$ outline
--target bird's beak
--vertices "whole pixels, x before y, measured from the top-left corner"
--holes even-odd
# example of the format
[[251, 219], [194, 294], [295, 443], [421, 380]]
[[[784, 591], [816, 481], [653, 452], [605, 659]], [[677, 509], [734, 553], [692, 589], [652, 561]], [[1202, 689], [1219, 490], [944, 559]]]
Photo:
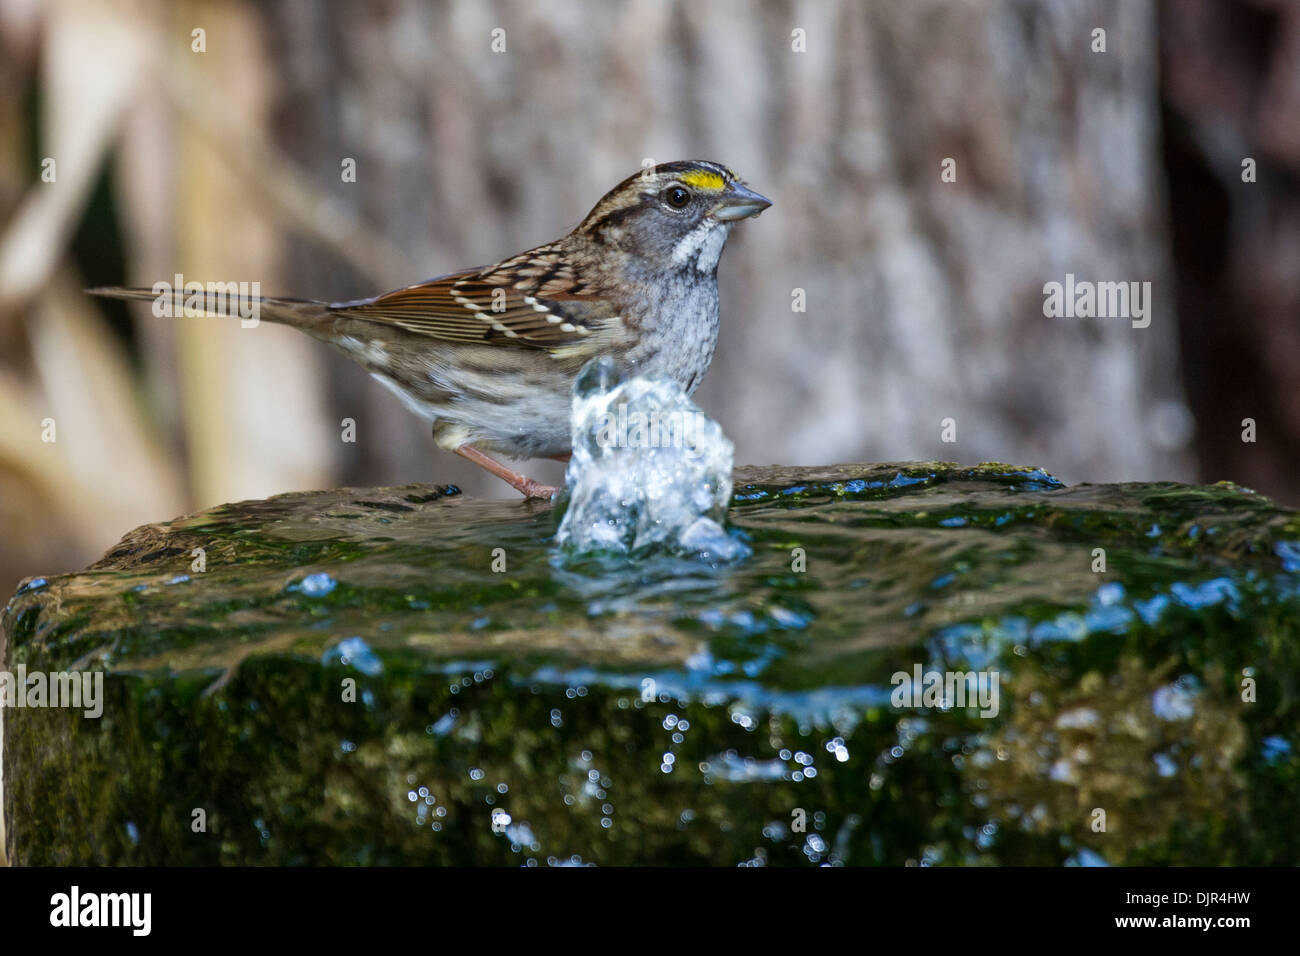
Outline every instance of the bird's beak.
[[718, 203], [711, 212], [714, 218], [725, 222], [736, 221], [757, 215], [773, 204], [767, 198], [739, 183], [735, 182], [730, 185]]

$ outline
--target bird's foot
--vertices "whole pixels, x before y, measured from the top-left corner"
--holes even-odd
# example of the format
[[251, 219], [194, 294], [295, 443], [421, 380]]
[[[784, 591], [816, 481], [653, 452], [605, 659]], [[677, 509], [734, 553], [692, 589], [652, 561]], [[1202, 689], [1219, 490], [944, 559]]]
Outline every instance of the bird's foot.
[[473, 446], [466, 444], [455, 449], [456, 453], [464, 457], [505, 481], [528, 499], [549, 500], [558, 495], [560, 489], [553, 486], [547, 486], [512, 470], [505, 465]]
[[561, 493], [559, 487], [543, 485], [531, 479], [524, 477], [523, 484], [514, 486], [527, 498], [550, 501]]

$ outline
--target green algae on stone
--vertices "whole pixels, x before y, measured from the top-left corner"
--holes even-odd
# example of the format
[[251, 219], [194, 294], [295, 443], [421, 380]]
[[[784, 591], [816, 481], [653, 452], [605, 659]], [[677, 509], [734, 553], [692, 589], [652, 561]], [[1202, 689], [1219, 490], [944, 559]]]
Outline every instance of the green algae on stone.
[[[9, 670], [103, 669], [107, 699], [98, 721], [64, 709], [5, 713], [5, 818], [10, 859], [22, 863], [757, 863], [778, 864], [1203, 863], [1295, 864], [1300, 837], [1277, 809], [1300, 789], [1300, 515], [1235, 486], [1194, 487], [1167, 483], [1065, 486], [1040, 469], [927, 463], [737, 470], [730, 519], [755, 552], [730, 568], [682, 558], [555, 560], [555, 510], [517, 502], [478, 501], [432, 486], [315, 492], [233, 504], [135, 531], [85, 572], [26, 582], [2, 614]], [[1000, 673], [999, 715], [985, 720], [973, 708], [895, 708], [892, 675], [926, 669]], [[195, 809], [205, 811], [206, 832], [191, 829]]]

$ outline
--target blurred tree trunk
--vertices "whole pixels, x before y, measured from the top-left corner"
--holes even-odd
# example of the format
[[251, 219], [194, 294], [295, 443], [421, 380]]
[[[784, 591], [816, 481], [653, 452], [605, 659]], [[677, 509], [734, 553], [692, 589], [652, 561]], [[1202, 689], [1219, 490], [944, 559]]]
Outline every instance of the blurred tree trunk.
[[[1162, 70], [1166, 112], [1165, 161], [1168, 173], [1181, 326], [1181, 358], [1198, 427], [1196, 448], [1202, 476], [1209, 481], [1229, 478], [1293, 504], [1300, 504], [1300, 5], [1282, 0], [1183, 0], [1161, 4]], [[1255, 441], [1243, 441], [1247, 419], [1254, 423]], [[1255, 164], [1251, 177], [1242, 166], [1249, 159]]]
[[[1149, 2], [810, 2], [574, 3], [392, 2], [380, 8], [279, 1], [265, 7], [281, 94], [274, 124], [278, 141], [314, 179], [410, 252], [428, 276], [491, 261], [559, 235], [641, 161], [701, 157], [725, 161], [777, 202], [762, 219], [738, 228], [721, 265], [724, 332], [700, 400], [736, 440], [738, 461], [799, 463], [902, 458], [997, 459], [1039, 463], [1069, 480], [1191, 477], [1190, 422], [1178, 382], [1159, 152], [1154, 6]], [[507, 493], [504, 485], [463, 472], [444, 455], [431, 467], [426, 431], [340, 358], [332, 367], [336, 408], [369, 421], [384, 440], [362, 448], [346, 474], [356, 481], [452, 476], [486, 492]], [[1150, 281], [1155, 291], [1151, 326], [1138, 330], [1122, 319], [1046, 319], [1042, 286], [1069, 274], [1096, 281]], [[315, 247], [301, 247], [290, 256], [290, 292], [343, 297], [378, 291]], [[339, 181], [342, 158], [357, 159], [357, 183]], [[941, 421], [955, 419], [957, 443], [941, 441]], [[955, 159], [956, 183], [941, 182], [941, 162]], [[1106, 53], [1091, 50], [1097, 27], [1107, 30]], [[493, 29], [504, 30], [505, 53], [492, 53]], [[791, 311], [796, 289], [805, 290], [807, 312]]]

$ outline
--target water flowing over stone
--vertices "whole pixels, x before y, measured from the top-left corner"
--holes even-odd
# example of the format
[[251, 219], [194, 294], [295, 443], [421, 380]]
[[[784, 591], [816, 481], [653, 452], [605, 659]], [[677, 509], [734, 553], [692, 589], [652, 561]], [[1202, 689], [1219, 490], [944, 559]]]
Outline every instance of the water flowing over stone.
[[[2, 670], [104, 672], [101, 718], [68, 708], [4, 708], [4, 806], [10, 861], [21, 864], [787, 864], [1293, 864], [1300, 856], [1300, 831], [1283, 807], [1299, 774], [1296, 673], [1300, 673], [1300, 514], [1233, 485], [1130, 484], [1065, 486], [1038, 469], [919, 463], [737, 469], [728, 520], [746, 535], [752, 556], [729, 564], [673, 554], [555, 559], [555, 509], [469, 497], [439, 486], [339, 489], [234, 503], [135, 530], [84, 572], [27, 579], [0, 614]], [[955, 699], [957, 674], [986, 674], [998, 700]], [[192, 833], [190, 813], [205, 808], [209, 832]], [[1094, 807], [1106, 809], [1106, 832], [1090, 827]]]

